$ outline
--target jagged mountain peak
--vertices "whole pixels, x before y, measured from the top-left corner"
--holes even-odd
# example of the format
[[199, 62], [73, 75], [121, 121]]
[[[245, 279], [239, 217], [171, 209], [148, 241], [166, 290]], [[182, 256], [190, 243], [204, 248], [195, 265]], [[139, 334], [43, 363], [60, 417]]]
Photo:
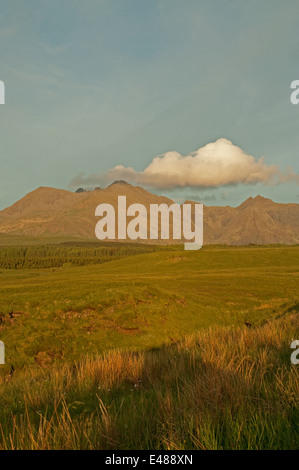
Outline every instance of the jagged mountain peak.
[[[94, 231], [96, 222], [95, 209], [98, 204], [109, 203], [115, 206], [117, 211], [117, 195], [127, 195], [127, 205], [134, 203], [142, 203], [148, 210], [150, 204], [173, 203], [170, 199], [152, 193], [139, 186], [135, 186], [122, 181], [117, 181], [100, 191], [86, 191], [79, 193], [48, 187], [40, 187], [29, 193], [11, 206], [0, 212], [0, 233], [28, 236], [56, 236], [61, 235], [82, 237], [96, 240]], [[280, 243], [285, 244], [299, 244], [299, 204], [284, 204], [276, 203], [262, 196], [257, 196], [253, 198], [251, 196], [238, 207], [223, 206], [204, 206], [204, 244], [221, 244], [236, 245]], [[191, 203], [194, 201], [185, 201]]]

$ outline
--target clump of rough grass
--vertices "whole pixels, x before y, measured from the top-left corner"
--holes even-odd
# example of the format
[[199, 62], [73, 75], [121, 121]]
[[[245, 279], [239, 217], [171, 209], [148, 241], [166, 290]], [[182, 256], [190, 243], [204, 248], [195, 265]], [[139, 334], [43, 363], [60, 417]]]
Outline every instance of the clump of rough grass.
[[116, 350], [102, 356], [88, 357], [80, 362], [45, 370], [34, 367], [21, 371], [8, 381], [3, 376], [0, 383], [0, 449], [225, 449], [294, 449], [299, 445], [298, 414], [299, 367], [290, 363], [290, 342], [298, 336], [299, 326], [298, 313], [268, 323], [257, 328], [215, 328], [192, 335], [157, 350], [131, 353]]

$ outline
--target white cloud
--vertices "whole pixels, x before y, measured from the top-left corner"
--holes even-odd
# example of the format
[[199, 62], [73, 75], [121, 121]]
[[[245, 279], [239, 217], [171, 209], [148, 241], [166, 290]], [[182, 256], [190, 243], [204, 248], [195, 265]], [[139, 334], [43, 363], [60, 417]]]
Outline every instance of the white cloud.
[[97, 184], [104, 181], [125, 180], [134, 183], [157, 188], [200, 187], [215, 187], [236, 184], [253, 184], [257, 183], [276, 184], [289, 181], [299, 181], [299, 175], [293, 173], [292, 169], [288, 168], [284, 173], [276, 165], [267, 165], [263, 157], [256, 159], [225, 138], [221, 138], [216, 141], [208, 144], [189, 155], [184, 156], [174, 150], [156, 157], [152, 161], [144, 170], [139, 172], [130, 167], [125, 167], [121, 165], [116, 166], [103, 175], [91, 175], [85, 179], [83, 174], [78, 175], [71, 183], [72, 186], [80, 184]]

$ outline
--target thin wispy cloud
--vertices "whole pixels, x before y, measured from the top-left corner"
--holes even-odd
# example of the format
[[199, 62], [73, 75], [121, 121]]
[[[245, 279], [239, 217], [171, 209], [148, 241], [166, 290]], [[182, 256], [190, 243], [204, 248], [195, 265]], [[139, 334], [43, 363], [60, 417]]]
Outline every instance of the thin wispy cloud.
[[55, 46], [51, 46], [46, 44], [42, 44], [42, 46], [47, 53], [51, 55], [54, 55], [62, 53], [66, 51], [72, 45], [69, 43], [65, 43], [67, 44], [63, 44]]
[[18, 27], [10, 27], [6, 28], [1, 28], [0, 31], [0, 36], [5, 37], [14, 35], [18, 31]]
[[97, 175], [93, 174], [85, 177], [83, 173], [79, 174], [70, 182], [70, 186], [99, 184], [120, 179], [155, 188], [168, 189], [174, 188], [191, 187], [211, 188], [239, 184], [252, 184], [261, 183], [274, 185], [291, 181], [299, 182], [299, 175], [294, 173], [291, 167], [282, 172], [277, 165], [268, 165], [263, 157], [257, 158], [248, 154], [225, 138], [221, 138], [200, 148], [195, 152], [188, 155], [182, 155], [178, 152], [174, 151], [167, 152], [160, 156], [155, 157], [149, 165], [142, 171], [137, 171], [133, 168], [117, 165], [104, 174]]

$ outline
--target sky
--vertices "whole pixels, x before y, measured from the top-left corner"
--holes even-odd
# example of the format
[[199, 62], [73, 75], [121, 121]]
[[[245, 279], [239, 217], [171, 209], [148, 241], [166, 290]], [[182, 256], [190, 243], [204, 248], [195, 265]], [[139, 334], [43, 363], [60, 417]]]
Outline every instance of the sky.
[[1, 166], [0, 211], [40, 185], [73, 190], [79, 187], [105, 186], [114, 179], [124, 179], [143, 186], [158, 194], [167, 195], [177, 202], [192, 199], [211, 205], [238, 205], [248, 197], [260, 194], [279, 202], [299, 202], [298, 158], [299, 142], [299, 105], [290, 104], [291, 82], [299, 78], [299, 1], [293, 0], [122, 0], [1, 0], [0, 21], [0, 78], [5, 84], [5, 104], [0, 106], [0, 156]]

